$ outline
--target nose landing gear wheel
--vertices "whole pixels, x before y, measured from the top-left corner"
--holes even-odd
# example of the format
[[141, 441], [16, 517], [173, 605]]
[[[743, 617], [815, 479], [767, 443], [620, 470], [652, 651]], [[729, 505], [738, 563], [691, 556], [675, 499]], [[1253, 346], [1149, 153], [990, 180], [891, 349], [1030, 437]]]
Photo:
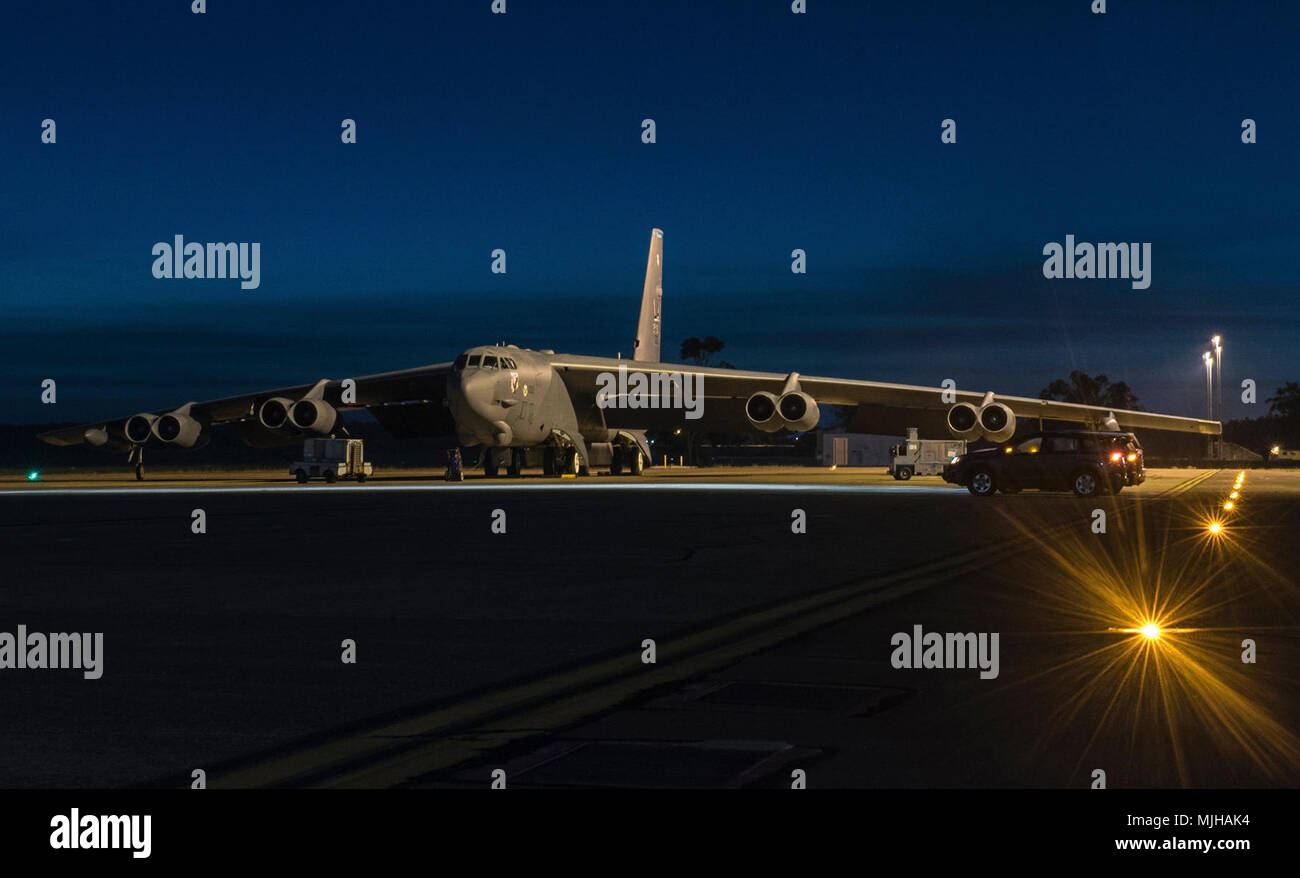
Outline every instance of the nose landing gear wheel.
[[642, 452], [638, 449], [632, 453], [630, 470], [632, 475], [637, 476], [641, 476], [644, 471], [645, 460]]

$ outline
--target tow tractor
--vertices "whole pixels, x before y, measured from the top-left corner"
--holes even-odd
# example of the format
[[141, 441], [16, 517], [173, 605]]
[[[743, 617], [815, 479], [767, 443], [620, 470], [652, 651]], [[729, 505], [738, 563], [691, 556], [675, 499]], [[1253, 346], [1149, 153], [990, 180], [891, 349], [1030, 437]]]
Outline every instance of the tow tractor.
[[913, 427], [907, 430], [908, 435], [905, 442], [891, 446], [889, 472], [896, 480], [908, 480], [914, 475], [942, 475], [943, 467], [955, 456], [966, 453], [966, 441], [953, 439], [931, 440], [922, 440], [918, 438], [918, 429]]
[[289, 473], [301, 484], [307, 483], [310, 479], [320, 477], [327, 483], [333, 483], [341, 478], [353, 478], [359, 483], [364, 483], [372, 473], [372, 463], [364, 460], [363, 439], [305, 439], [303, 447], [303, 459], [290, 464]]

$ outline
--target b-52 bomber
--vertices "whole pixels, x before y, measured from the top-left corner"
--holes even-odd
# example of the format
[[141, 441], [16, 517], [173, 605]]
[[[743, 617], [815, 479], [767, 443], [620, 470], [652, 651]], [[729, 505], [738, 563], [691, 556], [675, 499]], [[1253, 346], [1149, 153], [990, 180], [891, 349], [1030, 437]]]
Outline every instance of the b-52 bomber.
[[964, 390], [665, 363], [661, 360], [663, 232], [652, 230], [639, 315], [631, 359], [572, 355], [505, 345], [476, 346], [443, 363], [353, 378], [329, 379], [152, 411], [43, 433], [40, 439], [58, 446], [85, 444], [126, 453], [141, 480], [145, 447], [193, 448], [206, 444], [215, 430], [234, 430], [251, 446], [287, 445], [312, 437], [347, 436], [344, 413], [365, 409], [395, 437], [454, 436], [462, 447], [481, 446], [485, 473], [516, 475], [539, 456], [546, 474], [586, 474], [597, 468], [639, 474], [652, 460], [646, 430], [673, 427], [715, 432], [748, 426], [764, 432], [812, 430], [818, 423], [823, 405], [851, 407], [848, 426], [861, 432], [898, 435], [908, 425], [948, 430], [956, 439], [1006, 441], [1021, 421], [1081, 423], [1091, 430], [1157, 430], [1213, 436], [1222, 433], [1217, 421]]

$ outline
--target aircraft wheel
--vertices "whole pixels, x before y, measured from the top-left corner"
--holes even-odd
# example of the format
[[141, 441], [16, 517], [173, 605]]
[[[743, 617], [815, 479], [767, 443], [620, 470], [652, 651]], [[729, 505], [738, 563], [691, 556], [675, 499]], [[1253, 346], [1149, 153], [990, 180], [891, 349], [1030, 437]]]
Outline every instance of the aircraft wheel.
[[612, 456], [610, 470], [611, 475], [618, 476], [622, 474], [623, 468], [623, 453], [621, 448], [615, 447], [612, 452]]
[[363, 473], [358, 473], [356, 476], [356, 480], [359, 484], [363, 484], [367, 481], [367, 476]]
[[910, 479], [913, 473], [911, 467], [901, 467], [897, 473], [897, 478], [901, 481], [906, 481]]
[[485, 475], [489, 478], [493, 478], [497, 477], [499, 473], [498, 462], [492, 448], [485, 448], [483, 453], [484, 455], [484, 467]]
[[324, 474], [324, 479], [327, 484], [331, 484], [335, 483], [337, 479], [337, 475], [335, 471], [331, 470], [327, 470]]
[[517, 478], [521, 476], [523, 451], [522, 449], [510, 448], [510, 463], [507, 469], [507, 475], [513, 478]]
[[559, 470], [557, 458], [557, 449], [553, 446], [548, 446], [544, 449], [543, 456], [543, 475], [549, 477], [553, 477], [559, 474]]
[[306, 484], [308, 481], [307, 473], [302, 469], [295, 470], [295, 477], [298, 484]]
[[997, 489], [993, 475], [988, 469], [981, 469], [974, 472], [971, 476], [968, 485], [968, 489], [970, 493], [976, 496], [990, 496], [995, 493]]
[[632, 454], [630, 471], [633, 476], [640, 476], [644, 474], [645, 461], [643, 453], [640, 449], [636, 449]]
[[564, 471], [568, 474], [576, 476], [582, 474], [586, 468], [583, 464], [579, 453], [576, 448], [571, 448], [566, 450], [566, 456], [565, 460]]

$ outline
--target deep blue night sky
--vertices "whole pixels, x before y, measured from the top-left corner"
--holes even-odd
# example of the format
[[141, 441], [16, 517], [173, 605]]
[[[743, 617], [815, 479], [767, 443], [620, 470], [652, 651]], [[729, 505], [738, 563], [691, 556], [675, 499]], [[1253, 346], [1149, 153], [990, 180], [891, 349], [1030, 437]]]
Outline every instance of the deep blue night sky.
[[[506, 16], [489, 14], [490, 2], [209, 2], [207, 15], [191, 15], [188, 1], [10, 4], [0, 37], [0, 290], [5, 318], [0, 334], [0, 422], [82, 421], [286, 384], [445, 361], [470, 344], [501, 341], [588, 354], [629, 352], [651, 226], [665, 229], [665, 354], [689, 334], [725, 338], [727, 359], [743, 367], [976, 388], [1028, 395], [1075, 367], [1129, 381], [1148, 409], [1203, 414], [1202, 352], [1214, 331], [1226, 335], [1226, 416], [1263, 414], [1263, 398], [1300, 372], [1295, 260], [1300, 203], [1296, 170], [1299, 10], [1295, 3], [1124, 2], [1093, 16], [1089, 1], [809, 3], [808, 15], [791, 15], [788, 2], [509, 2]], [[1042, 246], [1069, 233], [1081, 240], [1152, 242], [1152, 286], [1138, 291], [1122, 280], [1044, 280]], [[151, 247], [180, 233], [189, 241], [260, 241], [262, 287], [244, 292], [236, 280], [155, 280]], [[1243, 376], [1260, 382], [1260, 406], [1236, 401]], [[58, 405], [39, 404], [40, 380], [59, 380]], [[958, 143], [940, 144], [940, 120], [956, 119]], [[1241, 119], [1257, 120], [1259, 143], [1241, 144]], [[340, 143], [341, 119], [357, 120], [358, 144]], [[789, 272], [792, 249], [808, 251], [808, 274]], [[490, 273], [490, 252], [507, 250], [508, 275]], [[641, 144], [641, 119], [656, 119], [658, 143]], [[40, 143], [43, 118], [57, 121], [57, 144]]]

